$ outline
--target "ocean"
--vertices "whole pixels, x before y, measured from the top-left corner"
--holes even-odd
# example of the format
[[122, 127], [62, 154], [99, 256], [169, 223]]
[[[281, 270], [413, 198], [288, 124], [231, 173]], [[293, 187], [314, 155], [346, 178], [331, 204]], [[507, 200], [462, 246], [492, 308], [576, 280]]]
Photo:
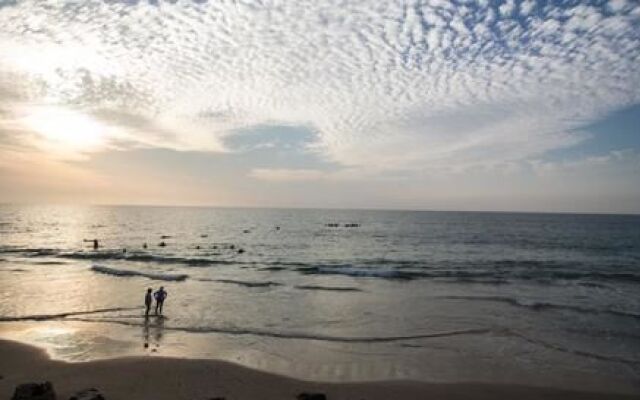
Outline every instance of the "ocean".
[[[504, 213], [268, 209], [0, 205], [0, 336], [44, 347], [54, 358], [77, 361], [136, 355], [221, 359], [300, 378], [329, 381], [418, 380], [434, 382], [485, 382], [518, 383], [639, 393], [640, 381], [640, 216]], [[143, 318], [144, 291], [162, 286], [168, 291], [163, 317]]]

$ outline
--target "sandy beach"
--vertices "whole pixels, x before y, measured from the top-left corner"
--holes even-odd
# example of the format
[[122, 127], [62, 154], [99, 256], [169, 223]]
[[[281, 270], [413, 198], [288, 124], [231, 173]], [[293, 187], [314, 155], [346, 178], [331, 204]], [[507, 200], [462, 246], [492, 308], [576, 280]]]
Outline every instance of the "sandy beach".
[[51, 360], [43, 350], [20, 343], [2, 340], [0, 344], [0, 398], [6, 399], [10, 398], [16, 385], [28, 382], [52, 381], [58, 398], [66, 399], [78, 390], [93, 387], [98, 388], [108, 400], [165, 399], [210, 399], [220, 397], [227, 399], [295, 399], [300, 393], [324, 393], [328, 399], [475, 399], [611, 399], [634, 399], [638, 396], [603, 393], [593, 393], [514, 385], [496, 385], [473, 383], [447, 384], [436, 384], [402, 381], [341, 384], [303, 381], [258, 371], [221, 361], [150, 357], [131, 357], [80, 363], [70, 363]]

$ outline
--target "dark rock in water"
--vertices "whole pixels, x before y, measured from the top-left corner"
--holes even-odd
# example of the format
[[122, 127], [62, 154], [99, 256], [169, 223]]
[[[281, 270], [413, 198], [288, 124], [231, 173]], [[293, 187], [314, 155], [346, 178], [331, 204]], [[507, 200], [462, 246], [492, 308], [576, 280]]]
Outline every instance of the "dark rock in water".
[[53, 387], [52, 383], [47, 381], [43, 383], [28, 383], [17, 386], [11, 399], [12, 400], [55, 400], [56, 396]]
[[161, 239], [167, 239], [173, 237], [169, 235], [163, 235], [162, 234]]
[[244, 232], [242, 233], [250, 233], [250, 230], [246, 229], [242, 231]]
[[230, 245], [229, 248], [233, 250], [234, 248], [235, 250], [235, 245]]
[[166, 247], [167, 244], [163, 241], [164, 242], [160, 242], [159, 245], [161, 247]]
[[202, 238], [206, 238], [209, 236], [206, 234], [201, 234], [200, 237]]
[[327, 400], [327, 398], [325, 394], [321, 393], [302, 393], [297, 396], [297, 400]]
[[196, 249], [200, 250], [198, 249], [201, 249], [201, 246], [198, 245], [197, 244]]
[[97, 389], [93, 388], [89, 388], [78, 392], [76, 394], [69, 398], [69, 400], [105, 400], [105, 398]]
[[238, 252], [240, 254], [244, 253], [246, 251], [243, 249], [238, 249], [237, 253]]
[[280, 230], [282, 228], [280, 226], [276, 226], [275, 228], [276, 230]]

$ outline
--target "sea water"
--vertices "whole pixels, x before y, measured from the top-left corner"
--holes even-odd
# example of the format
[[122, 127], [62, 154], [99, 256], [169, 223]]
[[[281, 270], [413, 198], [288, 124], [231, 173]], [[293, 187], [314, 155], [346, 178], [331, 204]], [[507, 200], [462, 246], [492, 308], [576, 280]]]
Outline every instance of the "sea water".
[[[57, 358], [76, 361], [131, 355], [168, 356], [221, 359], [304, 379], [347, 381], [409, 379], [439, 382], [477, 381], [518, 383], [639, 393], [640, 383], [640, 216], [449, 212], [131, 207], [4, 206], [0, 206], [0, 336], [40, 345]], [[146, 289], [162, 286], [169, 292], [162, 317], [144, 317], [143, 303]]]

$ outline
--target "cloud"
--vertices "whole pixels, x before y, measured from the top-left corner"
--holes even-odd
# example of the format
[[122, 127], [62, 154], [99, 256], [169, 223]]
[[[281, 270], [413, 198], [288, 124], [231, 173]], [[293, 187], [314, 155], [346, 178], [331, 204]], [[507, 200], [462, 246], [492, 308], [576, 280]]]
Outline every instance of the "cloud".
[[600, 173], [607, 171], [611, 174], [618, 174], [625, 172], [637, 175], [640, 174], [640, 152], [632, 149], [625, 149], [621, 150], [612, 150], [602, 155], [590, 156], [575, 160], [552, 161], [532, 160], [530, 163], [536, 173], [540, 175], [557, 175], [560, 173], [579, 173], [583, 174], [590, 170]]
[[[547, 151], [574, 145], [584, 138], [573, 129], [616, 109], [640, 101], [640, 28], [640, 13], [630, 2], [614, 0], [602, 5], [577, 4], [564, 7], [551, 2], [521, 1], [467, 1], [463, 6], [446, 1], [379, 2], [375, 1], [271, 2], [195, 2], [45, 1], [27, 0], [4, 5], [0, 10], [0, 96], [9, 92], [24, 107], [52, 106], [73, 109], [111, 127], [107, 148], [155, 147], [213, 152], [226, 151], [225, 139], [248, 127], [269, 124], [309, 126], [316, 132], [314, 147], [328, 161], [351, 168], [445, 173], [536, 159]], [[255, 169], [252, 175], [264, 179], [317, 179], [323, 175], [311, 170]], [[4, 130], [15, 117], [2, 115]]]
[[278, 182], [305, 181], [311, 181], [325, 179], [329, 176], [326, 172], [320, 170], [308, 169], [272, 169], [258, 168], [250, 171], [249, 176], [258, 179], [267, 181]]

